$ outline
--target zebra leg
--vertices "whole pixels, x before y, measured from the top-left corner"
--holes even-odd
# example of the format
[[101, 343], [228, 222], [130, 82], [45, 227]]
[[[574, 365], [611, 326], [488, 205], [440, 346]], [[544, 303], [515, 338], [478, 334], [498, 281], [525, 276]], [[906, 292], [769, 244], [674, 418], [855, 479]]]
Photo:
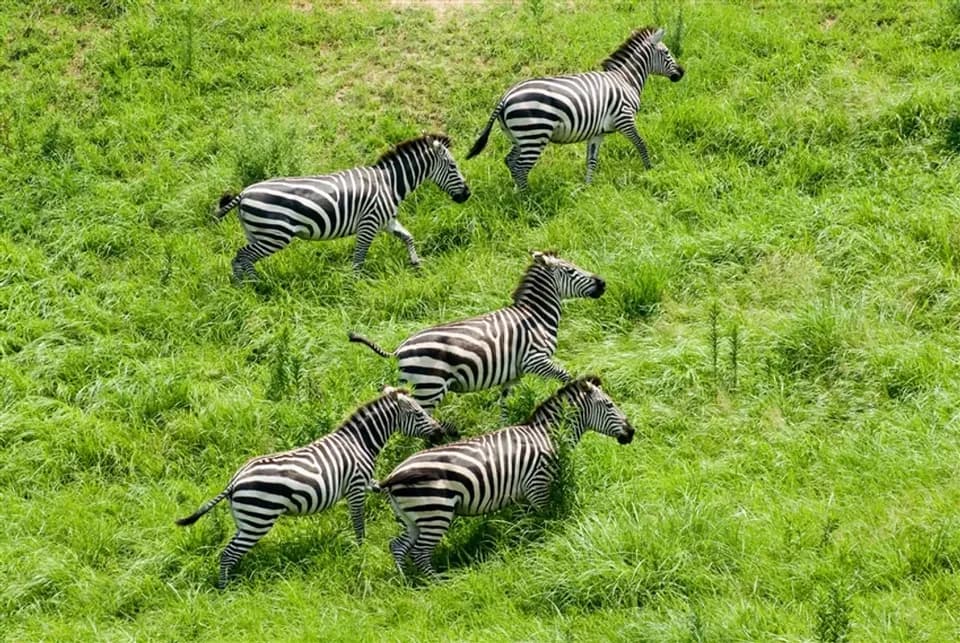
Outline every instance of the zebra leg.
[[379, 225], [368, 222], [362, 222], [358, 229], [353, 261], [353, 269], [358, 272], [362, 269], [367, 253], [372, 242], [379, 230]]
[[590, 184], [592, 180], [592, 177], [597, 165], [599, 149], [603, 139], [603, 135], [598, 135], [588, 140], [587, 145], [586, 172], [585, 183]]
[[413, 388], [412, 396], [423, 408], [428, 414], [432, 414], [433, 410], [445, 395], [447, 391], [447, 387], [445, 382], [439, 383], [417, 383]]
[[630, 140], [636, 148], [642, 159], [645, 168], [649, 170], [651, 166], [646, 145], [636, 128], [634, 120], [634, 113], [621, 116], [615, 123], [617, 130]]
[[408, 552], [411, 546], [416, 539], [416, 534], [412, 534], [408, 531], [403, 534], [391, 540], [389, 544], [389, 548], [393, 557], [398, 570], [402, 577], [405, 577], [404, 570], [404, 563]]
[[247, 279], [254, 281], [258, 281], [258, 276], [254, 268], [254, 263], [274, 253], [288, 245], [291, 239], [281, 240], [271, 239], [269, 243], [262, 239], [250, 242], [238, 250], [232, 262], [233, 277], [236, 281], [241, 282]]
[[273, 525], [272, 521], [265, 527], [255, 531], [248, 529], [240, 528], [222, 553], [220, 560], [220, 575], [217, 585], [218, 589], [224, 589], [228, 582], [230, 573], [239, 560], [265, 535]]
[[346, 496], [351, 521], [358, 544], [362, 544], [365, 535], [364, 514], [364, 501], [365, 491], [362, 483], [352, 487], [347, 491]]
[[527, 177], [530, 171], [539, 158], [547, 144], [548, 140], [529, 142], [523, 146], [515, 144], [505, 158], [505, 162], [512, 176], [519, 191], [526, 191], [528, 187]]
[[540, 475], [531, 480], [524, 494], [528, 502], [535, 512], [541, 512], [547, 507], [550, 497], [550, 488], [552, 476], [546, 475]]
[[510, 392], [516, 383], [516, 380], [505, 383], [506, 384], [502, 385], [499, 400], [500, 413], [501, 423], [505, 425], [508, 420], [506, 406], [506, 400]]
[[438, 543], [449, 528], [452, 518], [452, 514], [439, 514], [434, 511], [428, 521], [418, 522], [419, 534], [410, 551], [411, 558], [418, 569], [432, 580], [439, 580], [439, 576], [432, 564], [432, 555]]
[[415, 249], [414, 240], [412, 236], [398, 220], [394, 217], [389, 220], [386, 226], [389, 231], [404, 242], [408, 252], [410, 263], [416, 268], [420, 268], [420, 259], [417, 254]]
[[564, 383], [569, 383], [572, 379], [571, 375], [561, 366], [552, 361], [546, 354], [538, 353], [527, 360], [523, 366], [524, 372], [560, 380]]

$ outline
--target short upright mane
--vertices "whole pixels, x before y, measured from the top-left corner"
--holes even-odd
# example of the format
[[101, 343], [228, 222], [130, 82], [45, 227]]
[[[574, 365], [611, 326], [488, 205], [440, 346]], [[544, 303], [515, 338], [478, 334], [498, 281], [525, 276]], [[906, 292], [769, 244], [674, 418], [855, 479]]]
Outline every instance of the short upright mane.
[[[526, 270], [519, 284], [512, 293], [512, 300], [514, 304], [517, 304], [524, 293], [526, 293], [531, 285], [531, 276], [542, 264], [534, 261]], [[543, 251], [542, 256], [552, 257], [556, 256], [555, 252], [551, 251]]]
[[414, 151], [425, 149], [432, 145], [434, 141], [440, 142], [443, 146], [449, 149], [451, 142], [448, 136], [441, 134], [428, 134], [422, 136], [404, 141], [396, 145], [386, 152], [381, 155], [375, 164], [375, 167], [384, 167], [392, 161], [398, 158], [405, 156]]
[[567, 383], [549, 398], [539, 405], [531, 414], [524, 425], [531, 425], [547, 416], [551, 416], [559, 410], [559, 406], [566, 400], [570, 398], [574, 391], [586, 389], [585, 384], [590, 384], [597, 387], [601, 386], [601, 382], [599, 378], [595, 376], [585, 376]]
[[636, 45], [646, 40], [654, 34], [658, 30], [653, 27], [645, 27], [634, 31], [626, 41], [622, 43], [618, 49], [602, 62], [602, 67], [604, 71], [608, 71], [615, 70], [620, 68], [636, 54]]

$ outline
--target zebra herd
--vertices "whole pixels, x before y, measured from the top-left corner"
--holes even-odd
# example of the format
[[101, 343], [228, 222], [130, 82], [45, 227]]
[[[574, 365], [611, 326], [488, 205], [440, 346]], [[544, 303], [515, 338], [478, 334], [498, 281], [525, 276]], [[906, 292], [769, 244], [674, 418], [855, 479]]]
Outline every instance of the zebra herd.
[[[238, 530], [221, 554], [218, 586], [225, 586], [235, 565], [273, 526], [282, 514], [316, 514], [345, 497], [358, 543], [364, 539], [364, 498], [368, 491], [385, 495], [405, 531], [388, 545], [401, 575], [408, 557], [424, 575], [436, 577], [431, 554], [456, 515], [481, 515], [524, 500], [537, 510], [546, 506], [558, 465], [558, 438], [575, 444], [588, 429], [629, 444], [635, 431], [595, 376], [574, 379], [554, 358], [563, 299], [602, 297], [606, 288], [605, 280], [549, 252], [535, 252], [507, 307], [475, 317], [423, 329], [390, 351], [351, 331], [348, 340], [366, 345], [383, 358], [397, 357], [401, 380], [411, 391], [386, 386], [379, 397], [359, 407], [339, 428], [308, 445], [285, 452], [253, 458], [241, 467], [220, 493], [177, 524], [190, 525], [226, 498]], [[433, 133], [400, 144], [382, 155], [374, 164], [320, 176], [277, 178], [250, 185], [237, 195], [224, 194], [215, 215], [219, 220], [235, 208], [248, 240], [231, 262], [235, 280], [256, 279], [254, 263], [287, 246], [293, 238], [328, 239], [356, 235], [353, 268], [360, 271], [375, 235], [385, 228], [405, 243], [412, 266], [420, 266], [412, 235], [397, 221], [398, 204], [424, 181], [431, 180], [458, 203], [468, 200], [471, 192], [450, 151], [450, 138]], [[587, 142], [587, 184], [592, 180], [603, 135], [618, 130], [635, 145], [645, 166], [649, 167], [648, 151], [633, 122], [647, 75], [663, 75], [676, 82], [685, 74], [662, 42], [663, 29], [637, 29], [603, 64], [603, 71], [521, 81], [503, 94], [467, 158], [484, 149], [495, 119], [514, 145], [504, 160], [519, 191], [527, 189], [527, 175], [548, 143]], [[563, 387], [537, 407], [527, 422], [459, 441], [456, 432], [429, 415], [448, 392], [468, 392], [500, 387], [501, 412], [510, 389], [525, 373], [558, 379]], [[379, 482], [373, 480], [375, 459], [395, 431], [433, 441], [454, 440], [413, 454]]]

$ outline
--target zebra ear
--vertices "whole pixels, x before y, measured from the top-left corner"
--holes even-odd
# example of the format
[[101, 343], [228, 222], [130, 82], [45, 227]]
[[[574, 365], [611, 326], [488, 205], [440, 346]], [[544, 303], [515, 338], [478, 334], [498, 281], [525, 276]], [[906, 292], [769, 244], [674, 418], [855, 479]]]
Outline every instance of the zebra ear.
[[382, 388], [381, 395], [387, 395], [396, 394], [399, 390], [395, 388], [388, 385], [386, 385]]
[[542, 265], [546, 265], [545, 256], [544, 252], [536, 251], [531, 251], [531, 255], [534, 263]]
[[651, 36], [650, 41], [652, 44], [656, 44], [660, 42], [665, 34], [665, 28], [660, 28]]
[[600, 377], [596, 375], [588, 375], [583, 378], [583, 381], [587, 382], [599, 388], [602, 388], [602, 383]]

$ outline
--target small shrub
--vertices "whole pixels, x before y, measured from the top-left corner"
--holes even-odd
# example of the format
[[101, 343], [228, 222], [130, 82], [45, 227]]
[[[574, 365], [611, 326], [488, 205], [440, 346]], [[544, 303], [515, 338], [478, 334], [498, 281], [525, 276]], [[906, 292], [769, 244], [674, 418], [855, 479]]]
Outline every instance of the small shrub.
[[819, 641], [833, 643], [846, 641], [849, 635], [850, 623], [850, 614], [851, 608], [849, 595], [836, 586], [832, 587], [824, 593], [819, 602], [817, 613], [816, 635]]

